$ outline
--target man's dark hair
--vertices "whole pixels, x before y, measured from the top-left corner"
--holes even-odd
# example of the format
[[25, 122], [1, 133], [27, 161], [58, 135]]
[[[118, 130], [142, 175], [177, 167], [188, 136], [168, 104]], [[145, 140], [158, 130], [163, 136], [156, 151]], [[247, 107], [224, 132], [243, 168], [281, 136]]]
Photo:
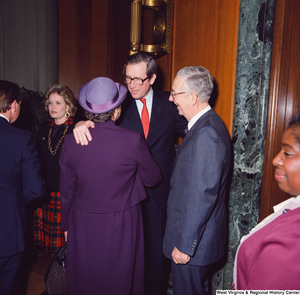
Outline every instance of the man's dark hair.
[[4, 113], [11, 109], [11, 104], [16, 100], [17, 104], [21, 101], [20, 90], [19, 86], [16, 84], [9, 81], [4, 80], [0, 80], [0, 113]]
[[127, 65], [132, 64], [137, 64], [141, 62], [146, 62], [147, 64], [147, 68], [146, 73], [148, 78], [151, 79], [154, 74], [157, 75], [157, 66], [155, 61], [151, 55], [144, 52], [139, 52], [128, 57], [123, 63], [123, 77], [125, 77], [126, 73], [126, 69]]

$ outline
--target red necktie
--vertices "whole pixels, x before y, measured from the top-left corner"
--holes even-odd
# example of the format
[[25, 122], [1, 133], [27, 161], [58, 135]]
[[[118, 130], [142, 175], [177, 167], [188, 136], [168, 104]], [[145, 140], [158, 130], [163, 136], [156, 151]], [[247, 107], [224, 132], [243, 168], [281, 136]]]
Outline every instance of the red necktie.
[[145, 137], [145, 139], [147, 139], [149, 128], [150, 123], [149, 118], [149, 114], [146, 105], [146, 100], [145, 98], [141, 98], [140, 100], [143, 104], [143, 108], [141, 114], [141, 119], [144, 133]]

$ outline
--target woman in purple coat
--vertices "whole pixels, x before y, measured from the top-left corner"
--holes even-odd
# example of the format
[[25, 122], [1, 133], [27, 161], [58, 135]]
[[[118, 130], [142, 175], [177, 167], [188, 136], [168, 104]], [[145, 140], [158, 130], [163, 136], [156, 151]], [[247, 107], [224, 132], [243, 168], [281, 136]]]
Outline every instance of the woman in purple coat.
[[112, 295], [118, 294], [127, 295], [134, 294], [138, 295], [143, 294], [144, 266], [144, 254], [143, 229], [140, 202], [147, 197], [144, 186], [154, 186], [160, 181], [161, 177], [159, 169], [150, 154], [145, 142], [137, 132], [127, 130], [115, 125], [115, 121], [120, 115], [122, 102], [126, 96], [127, 88], [107, 78], [101, 77], [94, 79], [82, 87], [78, 96], [78, 101], [86, 111], [86, 117], [95, 123], [95, 128], [91, 130], [92, 141], [86, 146], [77, 145], [72, 134], [66, 136], [60, 155], [60, 165], [61, 169], [60, 188], [62, 207], [62, 222], [68, 244], [67, 261], [67, 294]]

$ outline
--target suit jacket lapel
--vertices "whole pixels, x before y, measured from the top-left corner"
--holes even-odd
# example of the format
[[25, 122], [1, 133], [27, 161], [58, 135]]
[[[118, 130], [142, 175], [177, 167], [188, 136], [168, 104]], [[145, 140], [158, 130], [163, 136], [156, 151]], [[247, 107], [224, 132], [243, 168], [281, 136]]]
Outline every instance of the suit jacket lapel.
[[131, 130], [139, 132], [144, 139], [144, 134], [140, 116], [138, 112], [138, 111], [135, 100], [134, 98], [130, 97], [130, 102], [128, 106], [129, 107], [124, 110], [126, 112], [126, 116], [127, 120], [131, 121]]
[[178, 158], [185, 145], [186, 145], [190, 138], [190, 136], [189, 131], [184, 138], [181, 144], [177, 150], [176, 155], [174, 161], [172, 172], [172, 174], [173, 174], [176, 164]]
[[160, 119], [163, 108], [163, 105], [160, 99], [160, 98], [155, 90], [153, 90], [153, 98], [151, 114], [149, 131], [148, 136], [148, 138], [152, 136], [151, 135], [154, 131]]
[[[124, 115], [128, 124], [126, 124], [126, 128], [139, 132], [144, 139], [144, 134], [140, 116], [136, 105], [135, 99], [133, 99], [130, 95], [125, 99], [127, 100], [124, 104], [124, 110], [122, 110], [126, 113]], [[164, 107], [164, 106], [158, 94], [154, 89], [153, 91], [153, 98], [152, 107], [148, 137], [148, 139], [152, 137], [150, 136], [155, 133], [155, 129], [157, 125], [160, 120], [162, 111]], [[121, 125], [122, 127], [122, 122]], [[129, 124], [130, 126], [127, 125]]]
[[176, 164], [178, 158], [180, 154], [184, 147], [190, 139], [195, 131], [199, 129], [206, 120], [211, 114], [212, 109], [211, 109], [199, 118], [186, 135], [183, 140], [176, 154], [176, 156], [175, 158], [172, 172], [174, 171]]

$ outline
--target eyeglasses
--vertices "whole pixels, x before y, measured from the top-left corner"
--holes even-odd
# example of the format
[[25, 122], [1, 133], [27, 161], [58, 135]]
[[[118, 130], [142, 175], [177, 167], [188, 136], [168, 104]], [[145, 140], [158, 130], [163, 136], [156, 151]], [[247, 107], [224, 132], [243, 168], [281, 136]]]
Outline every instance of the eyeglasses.
[[184, 94], [187, 92], [182, 92], [174, 93], [176, 92], [171, 92], [170, 94], [174, 100], [176, 95]]
[[132, 80], [136, 85], [141, 86], [143, 85], [144, 81], [148, 79], [148, 77], [144, 78], [144, 79], [136, 77], [132, 78], [127, 76], [125, 76], [124, 79], [125, 84], [131, 84]]

